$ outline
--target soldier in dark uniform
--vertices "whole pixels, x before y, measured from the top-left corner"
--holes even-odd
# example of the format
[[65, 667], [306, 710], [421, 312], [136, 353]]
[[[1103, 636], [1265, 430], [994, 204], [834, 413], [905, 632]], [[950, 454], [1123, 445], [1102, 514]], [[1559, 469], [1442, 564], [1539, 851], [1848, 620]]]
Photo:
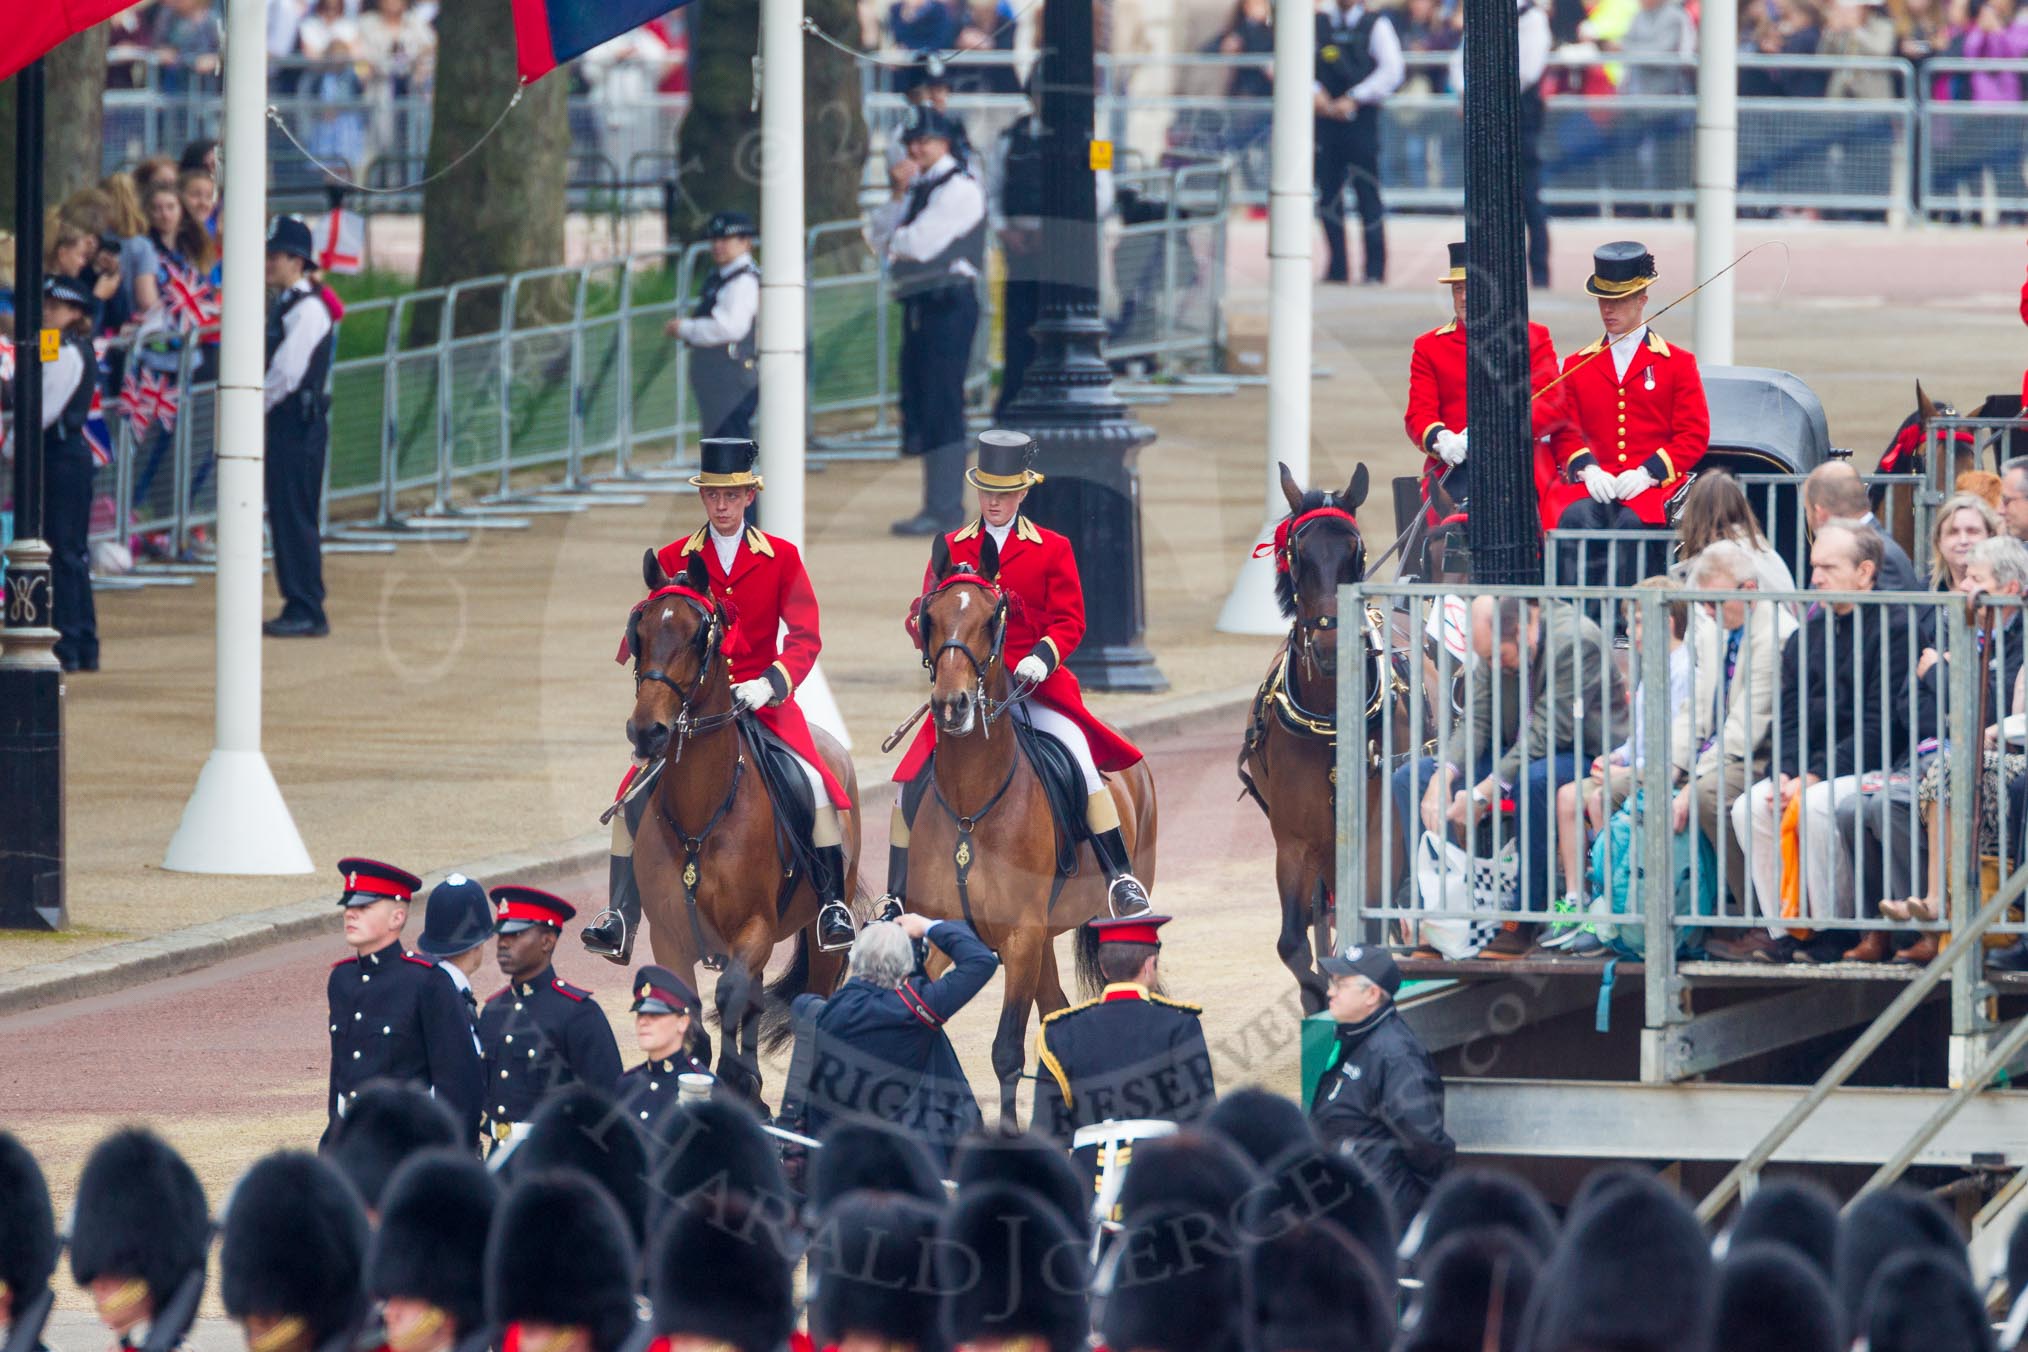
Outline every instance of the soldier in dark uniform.
[[719, 1192], [696, 1196], [674, 1213], [660, 1231], [661, 1240], [647, 1276], [655, 1329], [669, 1349], [710, 1349], [714, 1352], [774, 1352], [789, 1346], [798, 1321], [793, 1278], [794, 1261], [787, 1251], [787, 1237], [764, 1206], [751, 1198]]
[[39, 1330], [48, 1313], [49, 1284], [61, 1252], [46, 1181], [33, 1155], [10, 1133], [0, 1132], [0, 1345], [36, 1348], [41, 1344], [29, 1325]]
[[314, 280], [315, 258], [310, 229], [298, 218], [283, 216], [273, 222], [267, 244], [267, 282], [277, 294], [269, 312], [266, 337], [267, 369], [264, 386], [266, 416], [265, 483], [277, 586], [284, 603], [280, 616], [263, 624], [264, 634], [277, 637], [310, 637], [328, 634], [319, 540], [319, 513], [328, 443], [329, 399], [325, 391], [334, 349], [336, 318]]
[[100, 372], [91, 345], [91, 292], [74, 278], [50, 276], [44, 284], [44, 323], [63, 334], [57, 359], [42, 366], [42, 426], [45, 482], [44, 533], [51, 552], [53, 617], [59, 636], [54, 653], [65, 671], [98, 670], [99, 646], [90, 576], [89, 529], [96, 463], [85, 434]]
[[494, 1177], [478, 1160], [438, 1153], [422, 1157], [403, 1167], [389, 1185], [367, 1257], [366, 1286], [370, 1295], [382, 1302], [382, 1317], [389, 1346], [408, 1352], [477, 1352], [490, 1344], [484, 1318], [484, 1256], [490, 1225], [499, 1200]]
[[894, 534], [925, 537], [954, 529], [964, 522], [964, 471], [968, 451], [963, 389], [978, 321], [977, 283], [985, 268], [986, 216], [983, 190], [961, 157], [962, 133], [956, 119], [925, 105], [914, 110], [902, 133], [910, 154], [892, 170], [893, 198], [873, 213], [868, 234], [874, 248], [887, 263], [894, 290], [903, 302], [904, 328], [900, 358], [900, 398], [904, 454], [923, 458], [924, 496], [921, 511], [890, 526]]
[[[212, 1228], [204, 1192], [193, 1170], [176, 1151], [151, 1132], [131, 1127], [106, 1138], [92, 1152], [79, 1179], [70, 1229], [69, 1249], [72, 1278], [89, 1292], [102, 1324], [115, 1335], [119, 1349], [139, 1348], [150, 1341], [157, 1318], [194, 1319], [204, 1283]], [[164, 1347], [181, 1343], [181, 1330], [164, 1328]]]
[[476, 1136], [480, 1114], [481, 1087], [478, 1056], [462, 1001], [431, 960], [405, 950], [400, 940], [409, 904], [421, 880], [404, 870], [369, 859], [349, 858], [338, 861], [346, 884], [340, 899], [346, 939], [354, 955], [333, 964], [327, 983], [331, 1059], [326, 1107], [330, 1115], [323, 1141], [329, 1143], [340, 1118], [363, 1086], [374, 1080], [388, 1080], [429, 1090], [450, 1110], [466, 1140]]
[[695, 1053], [695, 1039], [700, 1036], [701, 1000], [692, 987], [666, 968], [652, 965], [643, 967], [635, 978], [631, 1010], [635, 1015], [635, 1032], [646, 1061], [621, 1075], [615, 1092], [622, 1109], [649, 1127], [677, 1100], [678, 1077], [685, 1074], [711, 1075], [707, 1050], [703, 1059]]
[[229, 1316], [242, 1326], [250, 1352], [344, 1352], [353, 1347], [372, 1311], [363, 1282], [369, 1223], [352, 1188], [328, 1162], [300, 1152], [282, 1151], [259, 1160], [234, 1186], [223, 1218], [220, 1261], [222, 1302]]
[[1099, 937], [1097, 964], [1108, 985], [1099, 997], [1046, 1016], [1039, 1031], [1034, 1128], [1067, 1144], [1077, 1128], [1109, 1120], [1152, 1119], [1191, 1123], [1211, 1107], [1216, 1098], [1212, 1064], [1199, 1022], [1199, 1007], [1174, 1001], [1156, 993], [1160, 942], [1157, 932], [1171, 917], [1147, 914], [1089, 922]]
[[384, 1082], [372, 1083], [348, 1101], [347, 1109], [319, 1153], [346, 1177], [371, 1216], [377, 1214], [393, 1175], [407, 1159], [426, 1150], [453, 1149], [475, 1155], [476, 1133], [460, 1125], [445, 1106], [416, 1086]]
[[1315, 15], [1316, 62], [1314, 91], [1316, 183], [1328, 254], [1325, 282], [1349, 282], [1349, 264], [1344, 224], [1344, 193], [1349, 177], [1362, 227], [1364, 281], [1378, 285], [1385, 277], [1386, 249], [1379, 172], [1380, 106], [1403, 82], [1405, 67], [1398, 36], [1387, 14], [1358, 0], [1330, 0]]
[[689, 346], [689, 382], [699, 406], [701, 437], [751, 438], [759, 385], [756, 332], [760, 295], [760, 271], [751, 257], [755, 227], [750, 217], [738, 211], [723, 211], [711, 215], [704, 230], [716, 269], [709, 275], [688, 317], [671, 321], [665, 331]]
[[486, 1001], [481, 1012], [479, 1038], [483, 1054], [483, 1109], [495, 1144], [523, 1136], [543, 1096], [553, 1088], [581, 1082], [609, 1094], [623, 1073], [617, 1043], [605, 1015], [591, 999], [591, 992], [559, 980], [552, 967], [553, 952], [565, 922], [575, 917], [575, 907], [548, 892], [510, 884], [492, 889], [499, 966], [510, 983]]

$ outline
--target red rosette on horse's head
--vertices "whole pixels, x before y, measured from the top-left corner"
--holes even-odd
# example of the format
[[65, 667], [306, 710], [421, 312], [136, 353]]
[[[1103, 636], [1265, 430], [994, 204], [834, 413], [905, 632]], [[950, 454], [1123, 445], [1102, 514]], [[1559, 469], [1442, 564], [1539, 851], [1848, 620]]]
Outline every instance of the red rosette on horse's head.
[[1289, 565], [1289, 540], [1302, 526], [1313, 520], [1324, 517], [1341, 518], [1356, 525], [1356, 514], [1338, 506], [1324, 506], [1299, 514], [1293, 514], [1277, 523], [1272, 540], [1256, 545], [1251, 556], [1258, 558], [1272, 553], [1276, 559], [1277, 572], [1287, 572]]
[[647, 607], [657, 600], [669, 597], [678, 597], [700, 604], [707, 614], [717, 613], [728, 630], [737, 622], [736, 611], [730, 604], [681, 584], [670, 584], [654, 590], [632, 607], [615, 659], [617, 664], [625, 665], [633, 655], [636, 622]]

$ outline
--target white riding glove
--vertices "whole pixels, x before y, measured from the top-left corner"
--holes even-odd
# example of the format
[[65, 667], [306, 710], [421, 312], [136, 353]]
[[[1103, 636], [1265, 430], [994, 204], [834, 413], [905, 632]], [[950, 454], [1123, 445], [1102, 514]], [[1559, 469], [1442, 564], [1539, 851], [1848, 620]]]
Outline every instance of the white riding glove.
[[1453, 432], [1446, 429], [1437, 432], [1433, 440], [1433, 449], [1446, 465], [1455, 466], [1463, 462], [1467, 455], [1467, 437], [1465, 433]]
[[1580, 480], [1593, 501], [1602, 504], [1608, 504], [1618, 499], [1617, 478], [1594, 464], [1585, 466], [1580, 472]]
[[758, 710], [768, 705], [774, 699], [774, 686], [763, 677], [735, 684], [732, 691], [735, 702], [742, 710], [751, 711]]
[[1020, 660], [1014, 668], [1014, 673], [1017, 678], [1032, 684], [1039, 684], [1048, 677], [1050, 669], [1047, 663], [1041, 658], [1031, 653]]
[[1615, 477], [1617, 496], [1624, 501], [1630, 501], [1656, 485], [1657, 481], [1649, 470], [1644, 467], [1638, 467], [1621, 472]]

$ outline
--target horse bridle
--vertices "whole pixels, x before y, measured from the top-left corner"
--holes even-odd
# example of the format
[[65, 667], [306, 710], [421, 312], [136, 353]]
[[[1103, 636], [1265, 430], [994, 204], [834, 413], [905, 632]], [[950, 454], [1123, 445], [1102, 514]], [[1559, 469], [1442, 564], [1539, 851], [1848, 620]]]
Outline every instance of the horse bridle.
[[[1297, 550], [1302, 533], [1310, 526], [1323, 519], [1344, 520], [1357, 546], [1358, 571], [1362, 577], [1365, 572], [1365, 544], [1353, 514], [1331, 503], [1292, 517], [1280, 549], [1282, 570], [1290, 575], [1292, 593], [1295, 589]], [[1315, 666], [1314, 642], [1317, 634], [1341, 628], [1340, 618], [1329, 613], [1305, 618], [1299, 613], [1291, 624], [1296, 643], [1306, 664]]]
[[638, 628], [646, 603], [629, 619], [628, 640], [635, 659], [635, 680], [637, 691], [643, 683], [653, 681], [668, 687], [678, 698], [678, 712], [672, 728], [672, 746], [665, 754], [670, 763], [679, 761], [687, 739], [710, 734], [734, 723], [740, 714], [737, 705], [722, 714], [694, 717], [691, 709], [720, 653], [724, 632], [723, 615], [717, 604], [685, 588], [660, 590], [649, 598], [672, 597], [691, 607], [702, 624], [702, 640], [696, 675], [686, 689], [659, 667], [641, 670], [642, 652]]
[[[1027, 698], [1032, 686], [1025, 682], [1017, 682], [1017, 688], [1005, 701], [994, 701], [986, 693], [987, 674], [995, 667], [1003, 664], [1007, 628], [1006, 621], [1009, 602], [1007, 594], [993, 582], [976, 573], [952, 573], [923, 596], [918, 613], [923, 667], [933, 674], [945, 651], [955, 651], [963, 655], [974, 671], [975, 696], [981, 711], [982, 726], [989, 731], [993, 720]], [[952, 636], [933, 651], [929, 648], [930, 634], [927, 611], [932, 600], [946, 590], [961, 583], [975, 586], [993, 599], [994, 605], [987, 622], [993, 637], [992, 646], [983, 663], [969, 645]]]

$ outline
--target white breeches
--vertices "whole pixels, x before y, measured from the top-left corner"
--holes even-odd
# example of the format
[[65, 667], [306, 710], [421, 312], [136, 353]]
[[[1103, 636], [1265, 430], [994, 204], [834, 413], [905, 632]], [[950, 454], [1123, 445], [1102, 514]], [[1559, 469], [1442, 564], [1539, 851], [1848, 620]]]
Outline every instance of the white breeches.
[[1083, 776], [1087, 795], [1095, 795], [1104, 790], [1104, 783], [1096, 766], [1086, 735], [1078, 725], [1065, 715], [1034, 700], [1028, 700], [1016, 706], [1015, 715], [1025, 720], [1034, 728], [1055, 738], [1067, 748], [1075, 759]]
[[790, 754], [808, 782], [812, 790], [814, 806], [820, 811], [826, 808], [835, 807], [828, 793], [822, 776], [817, 769], [799, 754], [791, 750]]

